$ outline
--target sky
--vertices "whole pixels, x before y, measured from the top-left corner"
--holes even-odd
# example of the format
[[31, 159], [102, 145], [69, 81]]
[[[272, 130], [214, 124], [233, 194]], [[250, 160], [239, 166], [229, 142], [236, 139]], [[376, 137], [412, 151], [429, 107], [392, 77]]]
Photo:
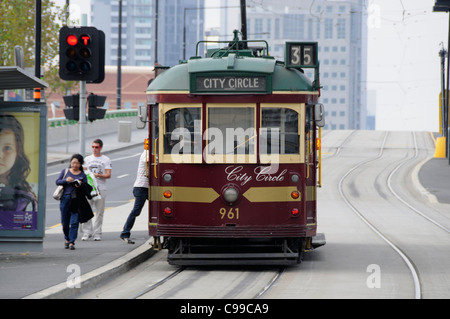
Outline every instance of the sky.
[[[439, 131], [439, 96], [441, 85], [439, 52], [443, 46], [448, 50], [448, 36], [449, 20], [448, 13], [438, 13], [432, 11], [435, 0], [363, 0], [367, 4], [368, 14], [367, 24], [368, 30], [367, 86], [368, 92], [368, 112], [376, 115], [376, 130], [394, 130]], [[89, 11], [89, 0], [71, 0], [71, 14], [75, 16]], [[210, 9], [205, 16], [205, 22], [206, 28], [218, 26], [220, 18], [219, 9]], [[220, 7], [220, 0], [205, 0], [205, 7]], [[58, 5], [64, 4], [66, 0], [55, 0]]]
[[441, 86], [440, 77], [440, 61], [439, 52], [443, 45], [448, 50], [448, 30], [449, 20], [448, 13], [442, 13], [432, 12], [434, 0], [375, 0], [369, 1], [368, 38], [368, 63], [367, 86], [370, 106], [376, 99], [376, 130], [400, 130], [439, 131], [439, 94]]

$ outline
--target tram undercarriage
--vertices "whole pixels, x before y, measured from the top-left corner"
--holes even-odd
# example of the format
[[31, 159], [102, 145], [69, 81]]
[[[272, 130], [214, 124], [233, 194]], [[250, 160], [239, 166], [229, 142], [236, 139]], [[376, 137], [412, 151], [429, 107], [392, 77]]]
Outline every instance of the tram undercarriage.
[[306, 238], [191, 238], [167, 237], [164, 241], [164, 248], [168, 248], [168, 263], [174, 265], [282, 265], [291, 265], [300, 263], [303, 257], [303, 253], [312, 249], [316, 248], [325, 244], [325, 238], [323, 234], [318, 234], [318, 236]]

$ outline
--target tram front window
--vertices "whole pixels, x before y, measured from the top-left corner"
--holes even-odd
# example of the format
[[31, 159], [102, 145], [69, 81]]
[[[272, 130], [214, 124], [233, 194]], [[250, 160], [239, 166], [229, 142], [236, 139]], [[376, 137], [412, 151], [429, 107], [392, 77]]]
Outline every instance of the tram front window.
[[[299, 148], [298, 113], [294, 110], [286, 108], [262, 108], [261, 126], [262, 130], [261, 135], [261, 143], [266, 143], [267, 147], [267, 154], [299, 154]], [[265, 151], [263, 147], [261, 149], [261, 153]]]
[[256, 146], [255, 111], [255, 107], [208, 107], [208, 153], [212, 155], [251, 155], [255, 154]]
[[201, 154], [201, 142], [202, 138], [201, 127], [201, 108], [176, 108], [165, 113], [165, 122], [164, 145], [164, 154], [171, 154], [175, 153], [180, 154]]

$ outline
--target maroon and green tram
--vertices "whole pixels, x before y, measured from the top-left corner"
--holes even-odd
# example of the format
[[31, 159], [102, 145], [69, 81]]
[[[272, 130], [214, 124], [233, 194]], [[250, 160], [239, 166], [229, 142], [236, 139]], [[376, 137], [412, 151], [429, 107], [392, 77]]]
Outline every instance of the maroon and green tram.
[[[318, 101], [320, 95], [317, 43], [286, 42], [286, 62], [280, 62], [269, 56], [267, 43], [253, 47], [259, 41], [240, 41], [236, 31], [234, 39], [223, 49], [208, 50], [207, 57], [195, 56], [171, 68], [159, 68], [157, 77], [150, 83], [146, 92], [148, 104], [138, 112], [140, 120], [150, 122], [148, 146], [151, 151], [149, 173], [149, 234], [163, 240], [162, 247], [168, 249], [168, 263], [179, 265], [244, 264], [267, 264], [282, 265], [300, 263], [304, 251], [326, 244], [324, 236], [317, 233], [317, 208], [316, 191], [320, 184], [320, 128], [324, 123], [323, 107]], [[314, 80], [308, 80], [303, 71], [304, 67], [314, 69]]]

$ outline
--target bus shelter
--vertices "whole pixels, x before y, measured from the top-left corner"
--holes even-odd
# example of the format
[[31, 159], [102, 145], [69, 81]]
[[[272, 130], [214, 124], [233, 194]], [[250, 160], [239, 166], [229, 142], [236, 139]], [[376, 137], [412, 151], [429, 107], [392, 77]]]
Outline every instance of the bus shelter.
[[42, 251], [45, 232], [46, 188], [47, 113], [47, 107], [45, 103], [24, 101], [16, 97], [16, 90], [49, 87], [45, 82], [29, 74], [19, 67], [0, 67], [0, 90], [4, 90], [4, 98], [0, 102], [0, 252]]

